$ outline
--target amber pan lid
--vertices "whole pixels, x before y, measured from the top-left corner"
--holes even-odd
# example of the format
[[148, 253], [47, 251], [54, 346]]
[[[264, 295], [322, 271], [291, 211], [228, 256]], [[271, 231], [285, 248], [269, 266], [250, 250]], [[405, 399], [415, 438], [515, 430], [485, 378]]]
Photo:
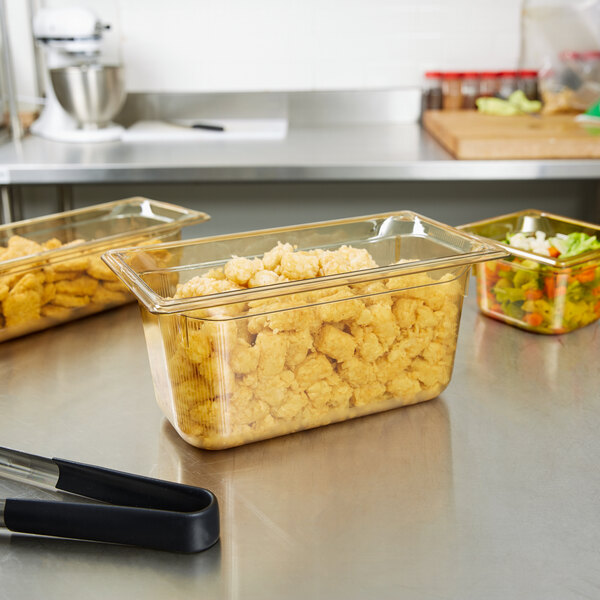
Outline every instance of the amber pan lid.
[[550, 237], [560, 233], [567, 235], [573, 232], [582, 232], [600, 239], [600, 226], [583, 221], [569, 218], [534, 209], [524, 210], [460, 226], [458, 229], [472, 234], [485, 241], [492, 241], [514, 256], [531, 260], [559, 269], [564, 269], [593, 261], [600, 261], [600, 249], [588, 251], [565, 259], [553, 258], [517, 248], [502, 242], [509, 233], [533, 233], [538, 230], [543, 231]]
[[53, 238], [58, 238], [63, 245], [82, 240], [69, 246], [56, 248], [25, 256], [0, 261], [0, 274], [7, 272], [18, 272], [39, 264], [54, 264], [73, 257], [99, 253], [111, 248], [136, 244], [135, 240], [157, 238], [186, 226], [209, 220], [210, 216], [204, 213], [179, 206], [142, 197], [134, 197], [16, 222], [0, 226], [0, 246], [7, 246], [9, 239], [13, 236], [20, 236], [41, 244]]
[[[497, 245], [410, 211], [400, 211], [372, 215], [210, 237], [173, 243], [160, 244], [145, 248], [124, 248], [108, 251], [103, 256], [104, 261], [150, 312], [162, 314], [178, 313], [300, 293], [415, 273], [443, 270], [507, 256], [507, 252]], [[165, 281], [174, 278], [180, 283], [224, 265], [233, 255], [249, 258], [260, 257], [279, 242], [293, 244], [297, 250], [336, 249], [343, 245], [367, 249], [379, 267], [302, 280], [282, 282], [267, 286], [230, 291], [198, 297], [173, 299], [171, 286], [151, 283], [159, 273]], [[165, 250], [173, 258], [168, 267], [164, 266]]]

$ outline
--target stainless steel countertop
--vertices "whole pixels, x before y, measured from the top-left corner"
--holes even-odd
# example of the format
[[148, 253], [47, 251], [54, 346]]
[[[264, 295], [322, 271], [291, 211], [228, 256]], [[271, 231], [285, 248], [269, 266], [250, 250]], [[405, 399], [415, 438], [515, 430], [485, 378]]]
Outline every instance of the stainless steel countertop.
[[[200, 451], [180, 440], [155, 405], [142, 326], [137, 307], [131, 305], [0, 345], [0, 445], [46, 456], [56, 456], [210, 488], [218, 495], [222, 512], [221, 543], [201, 554], [188, 556], [131, 548], [0, 533], [0, 598], [13, 600], [81, 598], [208, 599], [353, 599], [366, 598], [528, 600], [597, 598], [600, 592], [600, 520], [598, 516], [600, 444], [600, 327], [598, 323], [563, 336], [539, 336], [487, 319], [477, 312], [473, 285], [463, 311], [454, 374], [449, 386], [437, 400], [225, 451]], [[0, 479], [0, 497], [47, 497], [48, 493]]]
[[219, 141], [152, 143], [128, 143], [120, 142], [80, 144], [59, 143], [32, 136], [0, 146], [0, 184], [62, 184], [147, 182], [260, 181], [376, 180], [522, 180], [547, 179], [600, 179], [600, 160], [564, 160], [456, 161], [417, 124], [355, 124], [309, 125], [291, 127], [285, 140], [269, 141]]

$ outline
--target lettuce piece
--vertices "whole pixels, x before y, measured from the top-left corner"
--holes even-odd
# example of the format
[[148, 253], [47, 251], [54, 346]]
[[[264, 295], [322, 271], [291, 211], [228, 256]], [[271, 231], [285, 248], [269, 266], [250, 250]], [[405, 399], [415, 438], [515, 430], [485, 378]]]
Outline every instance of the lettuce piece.
[[573, 232], [563, 238], [551, 238], [550, 243], [561, 252], [560, 257], [561, 259], [576, 256], [584, 252], [600, 249], [600, 241], [597, 240], [596, 236], [590, 236], [583, 232]]
[[568, 249], [568, 245], [565, 238], [553, 237], [548, 240], [555, 249], [562, 255], [566, 253]]

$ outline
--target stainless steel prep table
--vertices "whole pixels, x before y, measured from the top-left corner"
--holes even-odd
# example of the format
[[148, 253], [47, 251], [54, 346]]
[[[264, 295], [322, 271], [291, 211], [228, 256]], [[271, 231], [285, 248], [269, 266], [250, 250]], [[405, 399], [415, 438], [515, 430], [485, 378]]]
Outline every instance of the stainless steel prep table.
[[[563, 600], [597, 597], [600, 589], [600, 519], [597, 512], [600, 495], [600, 366], [600, 327], [598, 323], [563, 336], [540, 336], [519, 330], [479, 315], [473, 290], [464, 307], [453, 379], [445, 392], [434, 401], [229, 450], [212, 452], [197, 450], [178, 438], [155, 405], [141, 321], [135, 304], [0, 345], [0, 445], [46, 456], [57, 456], [210, 488], [219, 496], [222, 512], [221, 543], [202, 554], [187, 556], [138, 549], [0, 533], [0, 599], [124, 598], [333, 599], [375, 598], [512, 600], [559, 598]], [[0, 479], [0, 496], [38, 497], [46, 493]]]
[[73, 144], [54, 142], [33, 136], [0, 146], [0, 185], [57, 184], [139, 182], [244, 181], [379, 180], [483, 180], [582, 179], [600, 179], [600, 160], [503, 160], [493, 161], [455, 160], [418, 124], [363, 124], [318, 125], [291, 127], [285, 139], [269, 141], [195, 141], [181, 142]]
[[[578, 180], [594, 182], [597, 191], [600, 178], [600, 160], [515, 160], [491, 161], [455, 160], [418, 124], [349, 123], [345, 124], [304, 124], [291, 127], [285, 139], [269, 141], [227, 141], [128, 143], [73, 144], [54, 142], [33, 136], [0, 146], [0, 217], [5, 222], [23, 218], [22, 186], [57, 185], [59, 210], [72, 209], [73, 185], [98, 184], [253, 183], [268, 182], [423, 182]], [[600, 191], [592, 192], [592, 218], [596, 219], [600, 209]]]

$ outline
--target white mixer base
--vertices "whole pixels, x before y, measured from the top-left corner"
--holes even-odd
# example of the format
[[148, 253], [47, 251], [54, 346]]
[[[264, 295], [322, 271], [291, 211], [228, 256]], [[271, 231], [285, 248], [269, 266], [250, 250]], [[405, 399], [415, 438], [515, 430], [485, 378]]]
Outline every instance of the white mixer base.
[[41, 128], [37, 129], [34, 122], [31, 127], [31, 133], [50, 140], [75, 143], [102, 142], [116, 141], [120, 140], [125, 129], [121, 126], [116, 124], [111, 124], [106, 127], [95, 129], [75, 129], [51, 130], [47, 128]]

